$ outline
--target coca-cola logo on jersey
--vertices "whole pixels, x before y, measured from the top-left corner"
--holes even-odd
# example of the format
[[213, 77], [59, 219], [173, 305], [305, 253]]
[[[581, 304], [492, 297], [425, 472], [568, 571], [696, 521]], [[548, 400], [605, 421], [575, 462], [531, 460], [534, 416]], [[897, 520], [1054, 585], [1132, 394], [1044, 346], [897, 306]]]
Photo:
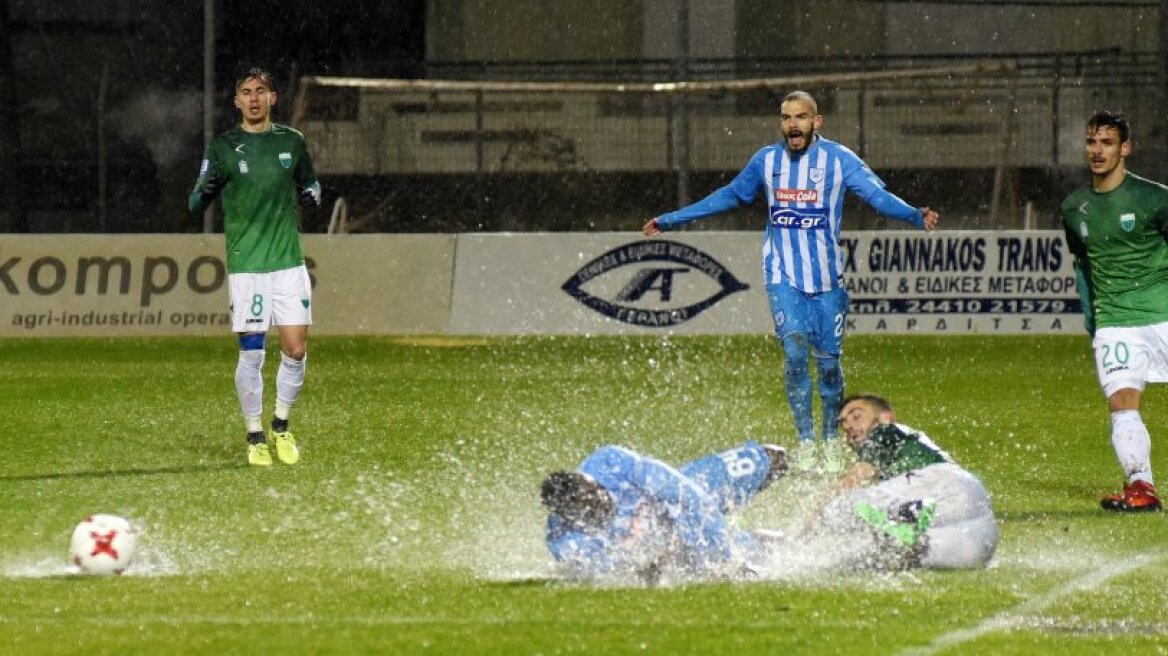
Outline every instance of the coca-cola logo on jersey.
[[775, 189], [775, 198], [776, 202], [785, 202], [814, 203], [819, 201], [819, 191], [816, 189]]

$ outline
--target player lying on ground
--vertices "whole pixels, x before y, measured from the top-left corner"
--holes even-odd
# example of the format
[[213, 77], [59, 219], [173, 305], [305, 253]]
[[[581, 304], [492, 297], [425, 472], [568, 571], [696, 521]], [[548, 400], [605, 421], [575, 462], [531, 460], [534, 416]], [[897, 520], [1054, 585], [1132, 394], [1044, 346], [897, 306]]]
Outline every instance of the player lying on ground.
[[551, 554], [573, 576], [579, 578], [633, 575], [651, 583], [665, 570], [700, 576], [733, 576], [765, 552], [757, 536], [728, 525], [727, 514], [745, 506], [757, 493], [787, 472], [786, 452], [779, 446], [749, 443], [687, 463], [678, 468], [620, 446], [604, 446], [587, 457], [575, 471], [556, 471], [547, 476], [541, 487], [542, 504], [549, 510], [546, 539]]
[[841, 427], [857, 458], [813, 519], [811, 533], [852, 534], [871, 543], [870, 551], [858, 550], [856, 565], [897, 566], [936, 568], [983, 568], [993, 555], [999, 538], [989, 493], [978, 478], [959, 466], [922, 432], [895, 422], [894, 410], [885, 399], [868, 393], [845, 398], [840, 413]]

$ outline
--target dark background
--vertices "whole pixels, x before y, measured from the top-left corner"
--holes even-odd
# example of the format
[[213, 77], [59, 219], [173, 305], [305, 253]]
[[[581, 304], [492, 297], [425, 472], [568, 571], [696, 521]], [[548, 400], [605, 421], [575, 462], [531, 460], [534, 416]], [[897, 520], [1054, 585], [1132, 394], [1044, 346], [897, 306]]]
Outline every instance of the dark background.
[[[1093, 88], [1107, 104], [1140, 108], [1134, 166], [1156, 178], [1168, 165], [1163, 46], [1167, 0], [971, 0], [945, 3], [896, 0], [646, 0], [642, 3], [602, 0], [588, 6], [519, 0], [214, 0], [214, 133], [224, 131], [239, 119], [231, 103], [232, 83], [242, 69], [259, 64], [273, 73], [280, 98], [274, 120], [289, 123], [298, 80], [302, 75], [527, 80], [720, 78], [935, 65], [957, 57], [1013, 57], [1023, 48], [1024, 79], [1039, 87], [1050, 81]], [[192, 0], [0, 0], [0, 232], [200, 232], [205, 222], [185, 208], [204, 144], [204, 2]], [[304, 215], [304, 230], [323, 231], [331, 203], [343, 196], [364, 219], [363, 230], [406, 232], [635, 229], [651, 214], [678, 206], [679, 186], [673, 172], [604, 174], [585, 170], [546, 175], [322, 176], [325, 205]], [[879, 169], [890, 188], [906, 198], [937, 198], [957, 220], [946, 227], [1012, 227], [977, 222], [988, 213], [986, 189], [996, 184], [990, 163], [959, 169]], [[1020, 221], [1022, 205], [1040, 210], [1047, 227], [1053, 227], [1059, 199], [1085, 178], [1081, 166], [1058, 163], [1009, 171], [1007, 218]], [[704, 30], [712, 8], [731, 8], [737, 41], [712, 57], [669, 49], [669, 35]], [[687, 181], [695, 199], [727, 181], [736, 171], [694, 171]], [[758, 214], [747, 211], [702, 223], [705, 228], [755, 228]], [[851, 199], [848, 224], [855, 228], [881, 227], [881, 219]], [[677, 7], [689, 6], [695, 24], [675, 21]]]
[[[203, 144], [203, 57], [204, 11], [202, 2], [119, 2], [0, 0], [0, 191], [3, 195], [0, 232], [110, 232], [202, 231], [202, 219], [184, 213], [185, 198], [196, 175]], [[217, 0], [215, 13], [216, 133], [228, 129], [239, 117], [231, 105], [232, 83], [239, 71], [258, 64], [271, 71], [282, 97], [276, 120], [288, 120], [296, 77], [302, 73], [417, 78], [424, 70], [425, 0]], [[99, 175], [104, 158], [106, 175]]]

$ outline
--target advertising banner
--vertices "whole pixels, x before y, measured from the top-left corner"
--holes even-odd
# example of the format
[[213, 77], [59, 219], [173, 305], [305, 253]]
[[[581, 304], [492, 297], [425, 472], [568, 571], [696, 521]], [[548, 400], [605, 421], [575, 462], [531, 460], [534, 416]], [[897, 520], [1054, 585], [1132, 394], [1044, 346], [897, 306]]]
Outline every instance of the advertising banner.
[[[4, 235], [0, 237], [0, 336], [226, 335], [231, 332], [223, 235]], [[437, 235], [349, 235], [338, 237], [312, 235], [302, 238], [306, 261], [313, 283], [313, 334], [443, 333], [447, 328], [455, 236]]]
[[[682, 231], [647, 240], [638, 233], [512, 235], [463, 235], [458, 246], [451, 332], [471, 334], [543, 334], [766, 333], [774, 330], [761, 272], [762, 234], [741, 232], [721, 233]], [[841, 235], [842, 269], [850, 297], [849, 312], [842, 324], [849, 333], [1013, 334], [1082, 332], [1082, 321], [1070, 255], [1061, 231], [972, 232], [854, 231]]]
[[1083, 333], [1083, 318], [1070, 254], [1062, 231], [1027, 231], [937, 232], [931, 235], [920, 232], [863, 231], [842, 234], [841, 241], [845, 255], [845, 278], [850, 297], [848, 330], [857, 333]]
[[[761, 268], [761, 233], [679, 231], [648, 240], [638, 233], [584, 233], [304, 236], [303, 244], [313, 284], [313, 334], [767, 334], [774, 331]], [[1017, 334], [1082, 333], [1082, 320], [1069, 251], [1061, 231], [851, 231], [841, 235], [841, 265], [851, 304], [842, 329], [855, 334]], [[222, 335], [231, 330], [222, 235], [0, 235], [0, 336]]]

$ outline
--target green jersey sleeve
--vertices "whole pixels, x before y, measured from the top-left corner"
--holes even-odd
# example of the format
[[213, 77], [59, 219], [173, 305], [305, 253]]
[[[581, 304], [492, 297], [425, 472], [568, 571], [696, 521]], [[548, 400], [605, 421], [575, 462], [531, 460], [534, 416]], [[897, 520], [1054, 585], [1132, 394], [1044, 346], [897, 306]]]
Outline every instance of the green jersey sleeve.
[[201, 161], [199, 173], [192, 191], [188, 199], [188, 209], [193, 214], [200, 214], [210, 206], [214, 199], [214, 195], [206, 194], [205, 190], [208, 182], [215, 180], [216, 164], [215, 150], [209, 145]]
[[951, 461], [947, 454], [934, 444], [923, 434], [899, 424], [882, 424], [874, 428], [860, 448], [858, 454], [859, 460], [873, 465], [876, 469], [878, 478], [884, 480], [931, 465]]

